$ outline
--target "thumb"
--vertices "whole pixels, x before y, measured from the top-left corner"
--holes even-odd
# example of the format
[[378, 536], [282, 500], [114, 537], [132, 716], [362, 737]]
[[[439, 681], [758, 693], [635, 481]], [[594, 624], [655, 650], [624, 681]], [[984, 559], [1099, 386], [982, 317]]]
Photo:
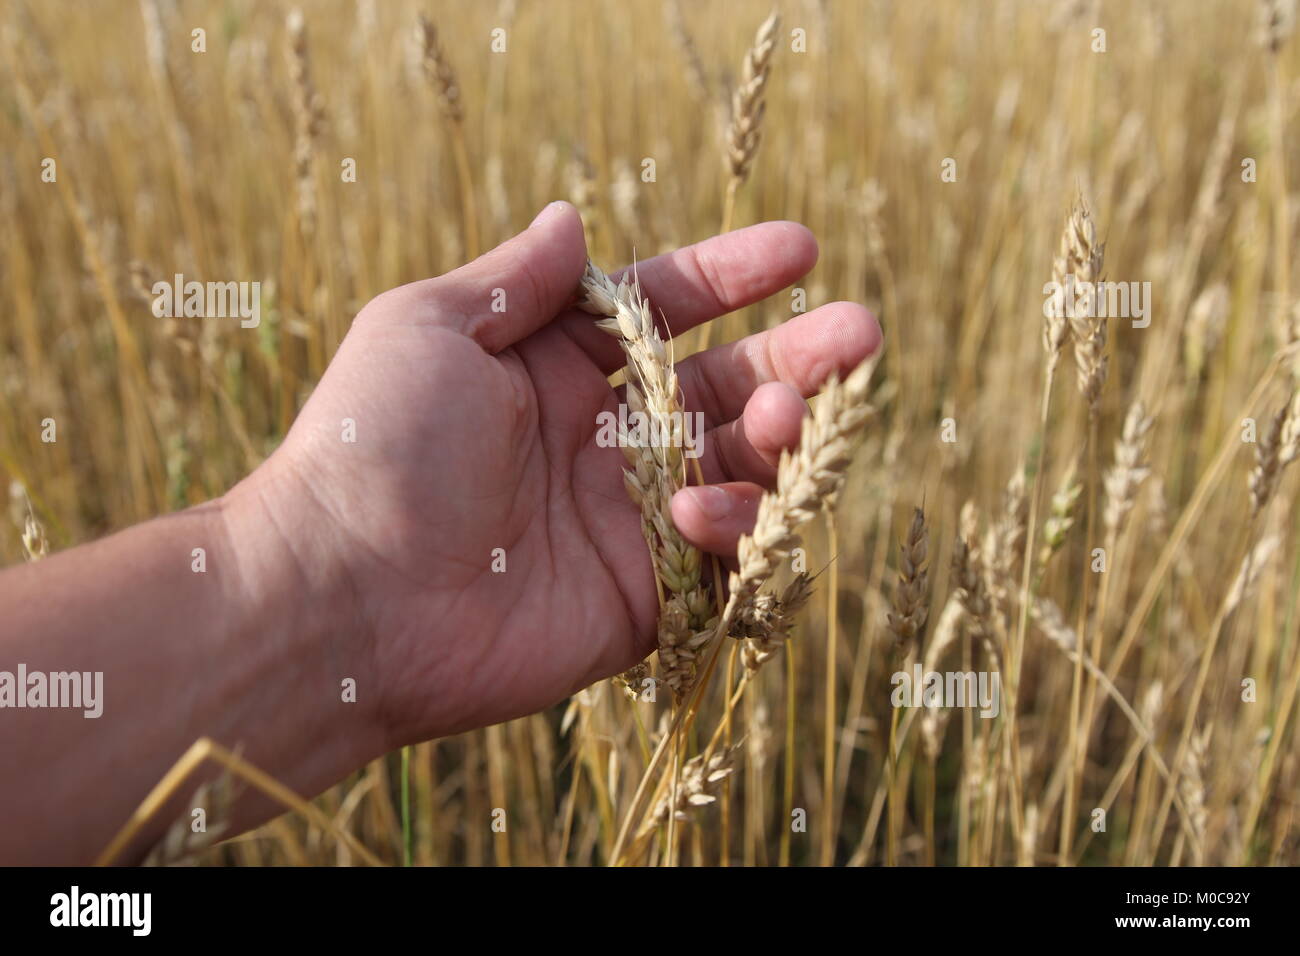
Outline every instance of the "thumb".
[[582, 221], [574, 205], [558, 200], [545, 207], [528, 228], [472, 262], [431, 281], [433, 298], [453, 316], [448, 321], [490, 353], [501, 351], [545, 325], [571, 301], [583, 273], [587, 256]]

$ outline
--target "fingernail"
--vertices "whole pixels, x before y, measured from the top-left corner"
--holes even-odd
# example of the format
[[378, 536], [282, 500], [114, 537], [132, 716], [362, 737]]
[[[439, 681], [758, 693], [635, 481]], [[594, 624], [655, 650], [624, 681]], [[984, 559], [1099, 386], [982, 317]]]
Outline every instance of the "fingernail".
[[530, 224], [530, 228], [537, 226], [544, 223], [560, 211], [566, 205], [561, 201], [553, 201], [547, 205], [541, 210]]
[[689, 487], [685, 489], [702, 514], [711, 521], [717, 521], [729, 515], [732, 511], [733, 504], [729, 493], [719, 487], [706, 485]]

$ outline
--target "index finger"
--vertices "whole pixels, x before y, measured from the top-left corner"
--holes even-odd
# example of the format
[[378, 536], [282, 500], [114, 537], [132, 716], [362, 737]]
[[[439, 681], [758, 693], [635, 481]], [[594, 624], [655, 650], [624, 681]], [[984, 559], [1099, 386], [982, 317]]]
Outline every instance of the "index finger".
[[[777, 220], [743, 228], [635, 264], [610, 274], [616, 281], [633, 268], [649, 303], [661, 336], [666, 340], [712, 319], [766, 298], [810, 272], [817, 260], [819, 248], [810, 230], [798, 223]], [[595, 328], [589, 315], [579, 312], [559, 319], [564, 329], [608, 375], [625, 362], [617, 341]]]

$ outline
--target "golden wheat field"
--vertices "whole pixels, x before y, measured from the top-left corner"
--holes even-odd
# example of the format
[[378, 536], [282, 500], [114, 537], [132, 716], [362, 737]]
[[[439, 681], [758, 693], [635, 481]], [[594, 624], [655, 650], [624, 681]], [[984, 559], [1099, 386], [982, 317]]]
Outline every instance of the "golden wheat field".
[[[591, 261], [606, 271], [757, 221], [796, 220], [817, 235], [821, 257], [807, 280], [715, 323], [713, 345], [838, 299], [863, 302], [879, 317], [885, 339], [852, 465], [803, 530], [812, 595], [775, 592], [802, 611], [772, 634], [704, 643], [682, 695], [645, 678], [667, 667], [595, 684], [543, 713], [396, 751], [254, 831], [170, 832], [151, 861], [208, 865], [1292, 865], [1300, 863], [1300, 605], [1296, 456], [1300, 456], [1300, 288], [1296, 272], [1295, 125], [1300, 76], [1290, 3], [1247, 0], [776, 0], [713, 0], [681, 4], [656, 0], [123, 0], [10, 0], [0, 8], [0, 468], [10, 495], [0, 558], [14, 566], [223, 494], [277, 447], [363, 305], [387, 288], [450, 271], [523, 229], [548, 201], [566, 199], [581, 211]], [[149, 287], [174, 275], [261, 282], [261, 325], [154, 316]], [[899, 690], [930, 674], [993, 682], [986, 706], [899, 706]], [[1048, 283], [1107, 282], [1111, 315], [1048, 315]], [[228, 793], [251, 785], [237, 759], [193, 796], [218, 822]], [[678, 362], [705, 344], [694, 331], [674, 340]], [[45, 419], [61, 422], [58, 442], [41, 439]]]

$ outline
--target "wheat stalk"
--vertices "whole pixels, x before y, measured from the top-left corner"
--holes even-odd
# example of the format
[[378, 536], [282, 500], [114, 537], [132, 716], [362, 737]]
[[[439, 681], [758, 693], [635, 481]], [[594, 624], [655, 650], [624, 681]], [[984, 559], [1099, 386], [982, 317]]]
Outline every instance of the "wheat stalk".
[[[1075, 290], [1069, 283], [1075, 283], [1082, 294], [1074, 297], [1069, 321], [1074, 347], [1077, 386], [1087, 408], [1087, 515], [1085, 548], [1092, 549], [1096, 522], [1097, 480], [1097, 441], [1101, 393], [1107, 377], [1108, 361], [1105, 354], [1108, 319], [1096, 315], [1098, 288], [1104, 257], [1104, 247], [1097, 241], [1095, 227], [1085, 200], [1078, 195], [1067, 220], [1054, 266], [1054, 274], [1067, 283], [1067, 295]], [[1085, 673], [1082, 654], [1075, 662], [1071, 698], [1068, 753], [1073, 754], [1066, 783], [1066, 800], [1062, 815], [1059, 854], [1062, 859], [1070, 858], [1072, 832], [1068, 822], [1073, 814], [1087, 748], [1086, 736], [1080, 736], [1079, 711]], [[1085, 562], [1082, 568], [1081, 598], [1078, 604], [1078, 630], [1083, 646], [1086, 642], [1092, 572]], [[1094, 654], [1098, 652], [1101, 633], [1099, 629], [1093, 643]], [[1090, 679], [1088, 693], [1092, 695], [1094, 686]]]
[[[1101, 578], [1095, 618], [1095, 627], [1090, 654], [1093, 661], [1102, 659], [1118, 542], [1125, 521], [1135, 504], [1138, 491], [1151, 471], [1144, 463], [1146, 438], [1153, 421], [1146, 414], [1145, 407], [1140, 399], [1133, 402], [1126, 415], [1120, 438], [1116, 441], [1115, 462], [1104, 477], [1106, 500], [1103, 515], [1104, 549], [1107, 571]], [[1085, 748], [1091, 737], [1097, 706], [1097, 682], [1090, 675], [1082, 708], [1083, 717], [1081, 739]]]

